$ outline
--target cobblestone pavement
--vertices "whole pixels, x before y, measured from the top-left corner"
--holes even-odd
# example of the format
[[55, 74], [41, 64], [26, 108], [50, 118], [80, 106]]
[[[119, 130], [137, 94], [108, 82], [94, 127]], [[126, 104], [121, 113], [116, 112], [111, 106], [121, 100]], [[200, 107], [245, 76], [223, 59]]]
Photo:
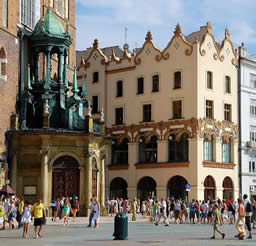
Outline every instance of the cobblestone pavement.
[[45, 246], [83, 246], [87, 245], [106, 246], [104, 245], [118, 246], [122, 244], [122, 246], [132, 246], [139, 245], [152, 246], [183, 245], [190, 246], [195, 245], [212, 246], [219, 245], [223, 246], [240, 245], [247, 245], [256, 246], [256, 229], [253, 234], [254, 240], [248, 240], [240, 241], [232, 237], [237, 233], [233, 225], [225, 225], [220, 228], [226, 235], [225, 240], [221, 240], [218, 234], [216, 240], [210, 240], [212, 233], [212, 225], [206, 225], [173, 224], [166, 228], [162, 223], [156, 226], [152, 223], [149, 223], [146, 219], [140, 218], [135, 222], [129, 222], [129, 233], [128, 240], [122, 241], [113, 241], [113, 217], [102, 217], [100, 221], [100, 227], [97, 229], [91, 228], [87, 228], [88, 218], [77, 218], [76, 222], [72, 222], [70, 226], [63, 227], [62, 221], [52, 222], [48, 218], [47, 225], [43, 229], [42, 238], [36, 240], [33, 237], [33, 226], [31, 225], [28, 239], [21, 239], [22, 229], [13, 231], [5, 230], [0, 230], [0, 246], [26, 246], [30, 245]]

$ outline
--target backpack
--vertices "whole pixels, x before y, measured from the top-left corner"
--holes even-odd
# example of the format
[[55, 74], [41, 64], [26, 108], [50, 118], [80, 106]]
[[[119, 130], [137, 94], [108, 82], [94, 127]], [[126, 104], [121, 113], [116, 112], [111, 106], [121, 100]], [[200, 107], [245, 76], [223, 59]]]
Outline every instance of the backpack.
[[248, 212], [249, 213], [254, 211], [252, 204], [248, 201], [246, 207], [246, 212]]
[[78, 199], [72, 199], [71, 207], [73, 208], [77, 208], [78, 207], [77, 200]]

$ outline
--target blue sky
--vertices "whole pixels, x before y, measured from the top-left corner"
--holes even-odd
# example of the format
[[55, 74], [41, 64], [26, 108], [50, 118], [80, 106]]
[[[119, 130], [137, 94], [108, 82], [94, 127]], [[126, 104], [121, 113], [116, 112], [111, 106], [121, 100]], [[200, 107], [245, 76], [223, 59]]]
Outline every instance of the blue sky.
[[127, 41], [131, 50], [136, 47], [141, 47], [144, 42], [146, 33], [149, 29], [152, 32], [154, 41], [161, 50], [167, 45], [171, 38], [177, 22], [181, 25], [182, 30], [185, 35], [198, 30], [202, 26], [208, 21], [212, 22], [213, 34], [218, 41], [224, 39], [224, 31], [227, 27], [230, 29], [231, 39], [237, 46], [244, 42], [249, 52], [256, 55], [256, 0], [76, 0], [76, 15], [77, 37], [77, 50], [83, 50], [91, 46], [96, 37], [99, 41], [100, 47], [104, 47], [116, 45], [123, 46], [125, 38], [125, 27], [127, 27]]

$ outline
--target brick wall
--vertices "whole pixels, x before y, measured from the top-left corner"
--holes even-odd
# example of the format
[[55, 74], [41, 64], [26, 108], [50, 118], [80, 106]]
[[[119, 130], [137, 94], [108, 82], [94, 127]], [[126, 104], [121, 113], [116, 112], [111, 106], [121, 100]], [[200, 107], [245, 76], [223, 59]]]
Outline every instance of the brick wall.
[[0, 96], [1, 100], [0, 107], [0, 152], [5, 151], [4, 142], [5, 144], [5, 133], [8, 127], [9, 129], [10, 116], [11, 112], [15, 112], [16, 97], [18, 90], [18, 74], [19, 58], [18, 60], [19, 54], [19, 43], [17, 39], [12, 35], [4, 30], [0, 28], [0, 50], [3, 46], [6, 52], [7, 60], [6, 73], [7, 71], [7, 81], [0, 78]]

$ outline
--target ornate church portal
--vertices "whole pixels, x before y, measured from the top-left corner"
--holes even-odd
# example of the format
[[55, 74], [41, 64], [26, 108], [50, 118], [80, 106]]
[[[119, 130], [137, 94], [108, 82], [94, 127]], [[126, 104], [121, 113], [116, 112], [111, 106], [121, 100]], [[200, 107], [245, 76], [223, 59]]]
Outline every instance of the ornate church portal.
[[80, 176], [79, 165], [76, 159], [70, 156], [63, 156], [61, 157], [60, 157], [55, 161], [53, 165], [52, 182], [53, 183], [52, 188], [52, 199], [56, 199], [64, 196], [65, 197], [70, 197], [77, 196], [79, 199], [79, 192]]

